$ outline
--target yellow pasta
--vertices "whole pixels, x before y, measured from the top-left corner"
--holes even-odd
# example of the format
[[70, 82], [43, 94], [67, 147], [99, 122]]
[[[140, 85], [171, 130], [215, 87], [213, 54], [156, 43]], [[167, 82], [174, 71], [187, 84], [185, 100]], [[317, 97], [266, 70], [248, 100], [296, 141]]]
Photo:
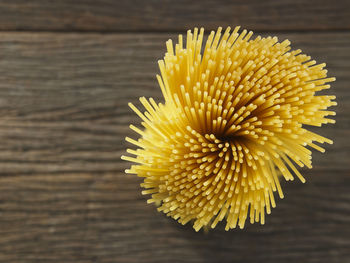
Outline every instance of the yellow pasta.
[[251, 39], [253, 33], [243, 30], [240, 34], [238, 26], [232, 31], [228, 27], [224, 33], [220, 27], [216, 32], [211, 32], [203, 46], [204, 28], [187, 32], [186, 44], [180, 34], [175, 47], [170, 39], [166, 43], [167, 51], [163, 60], [158, 61], [161, 75], [157, 77], [165, 102], [157, 104], [153, 99], [139, 98], [146, 111], [142, 112], [130, 103], [129, 105], [142, 120], [142, 129], [130, 126], [139, 136], [138, 141], [127, 137], [127, 141], [136, 146], [136, 150], [128, 149], [129, 155], [121, 158], [134, 163], [125, 173], [135, 174], [144, 178], [142, 193], [149, 195], [148, 203], [156, 203], [159, 210], [183, 224], [191, 221], [196, 232], [203, 227], [214, 228], [219, 221], [226, 220], [226, 231], [237, 226], [243, 228], [247, 219], [252, 223], [256, 222], [265, 223], [265, 213], [270, 214], [275, 204], [274, 191], [283, 199], [283, 193], [279, 181], [282, 176], [286, 180], [294, 180], [295, 175], [304, 183], [304, 177], [297, 171], [296, 166], [311, 168], [311, 148], [322, 152], [325, 150], [315, 143], [332, 143], [332, 141], [307, 130], [304, 125], [320, 126], [323, 124], [336, 122], [326, 116], [335, 116], [335, 111], [327, 111], [328, 107], [336, 105], [335, 96], [316, 95], [317, 91], [328, 89], [335, 78], [327, 78], [327, 71], [324, 64], [318, 64], [299, 50], [290, 51], [290, 41], [278, 42], [277, 37], [257, 38]]

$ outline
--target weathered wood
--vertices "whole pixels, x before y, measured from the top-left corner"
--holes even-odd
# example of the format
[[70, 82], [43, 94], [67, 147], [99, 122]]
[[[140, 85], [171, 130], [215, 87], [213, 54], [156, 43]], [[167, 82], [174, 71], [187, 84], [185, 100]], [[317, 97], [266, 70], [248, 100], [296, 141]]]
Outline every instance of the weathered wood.
[[203, 26], [209, 29], [216, 29], [218, 25], [227, 26], [241, 25], [247, 28], [257, 30], [335, 30], [350, 29], [350, 2], [346, 0], [333, 1], [329, 0], [268, 0], [264, 1], [258, 0], [237, 0], [233, 1], [225, 0], [208, 0], [196, 1], [180, 0], [176, 1], [166, 0], [133, 0], [113, 0], [91, 1], [82, 0], [72, 1], [65, 0], [61, 1], [51, 1], [37, 0], [31, 1], [17, 0], [15, 1], [0, 1], [0, 30], [63, 31], [108, 31], [112, 32], [121, 31], [179, 31], [196, 26]]
[[320, 62], [327, 62], [330, 75], [338, 77], [329, 92], [338, 95], [337, 124], [319, 128], [318, 132], [335, 140], [335, 144], [326, 146], [326, 154], [314, 153], [314, 170], [302, 171], [308, 182], [303, 186], [299, 181], [283, 183], [286, 199], [277, 201], [277, 206], [267, 218], [266, 226], [250, 225], [244, 230], [224, 231], [222, 226], [207, 234], [194, 232], [189, 225], [184, 227], [156, 211], [155, 207], [146, 203], [140, 192], [140, 178], [124, 175], [123, 170], [129, 165], [119, 159], [127, 145], [123, 138], [134, 134], [127, 128], [129, 123], [139, 123], [138, 119], [127, 106], [128, 100], [136, 103], [139, 96], [162, 98], [154, 76], [158, 72], [156, 61], [163, 56], [165, 49], [164, 40], [177, 36], [166, 34], [64, 34], [42, 33], [1, 33], [0, 44], [0, 216], [0, 261], [5, 262], [285, 262], [346, 262], [350, 260], [349, 245], [350, 197], [348, 189], [350, 185], [349, 149], [350, 123], [349, 87], [350, 57], [350, 33], [302, 33], [278, 34], [280, 39], [289, 38], [295, 48], [301, 48]]
[[[71, 172], [104, 172], [122, 170], [117, 164], [127, 144], [123, 142], [125, 136], [136, 136], [128, 127], [129, 123], [139, 124], [141, 120], [126, 106], [129, 101], [137, 103], [139, 96], [161, 98], [160, 89], [156, 83], [155, 74], [158, 73], [157, 62], [164, 55], [165, 44], [168, 34], [109, 35], [91, 34], [84, 35], [68, 34], [28, 34], [4, 33], [0, 41], [0, 137], [1, 141], [0, 174], [21, 174]], [[349, 170], [349, 119], [350, 105], [346, 103], [349, 97], [350, 45], [350, 33], [322, 33], [320, 34], [287, 34], [294, 43], [293, 48], [301, 48], [321, 62], [327, 61], [330, 74], [338, 78], [329, 92], [337, 95], [339, 104], [337, 108], [337, 124], [313, 129], [321, 134], [334, 139], [335, 145], [325, 145], [327, 154], [314, 153], [314, 167], [332, 170]], [[279, 35], [282, 40], [288, 36]]]
[[222, 225], [207, 234], [202, 232], [196, 233], [189, 225], [184, 227], [156, 211], [154, 205], [147, 205], [139, 190], [140, 178], [125, 176], [122, 172], [104, 173], [70, 173], [53, 175], [52, 173], [28, 176], [0, 177], [0, 225], [0, 258], [2, 262], [230, 262], [347, 262], [350, 258], [349, 245], [350, 196], [348, 190], [350, 179], [348, 172], [325, 172], [309, 171], [305, 174], [309, 181], [304, 186], [299, 182], [291, 182], [282, 185], [286, 196], [284, 200], [277, 200], [277, 206], [267, 218], [265, 226], [248, 224], [244, 230], [236, 230], [225, 232]]

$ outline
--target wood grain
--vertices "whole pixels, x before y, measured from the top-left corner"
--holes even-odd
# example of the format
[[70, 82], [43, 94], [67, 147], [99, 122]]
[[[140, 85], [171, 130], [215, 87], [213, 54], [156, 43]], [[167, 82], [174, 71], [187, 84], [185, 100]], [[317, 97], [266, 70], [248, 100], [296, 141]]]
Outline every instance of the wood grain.
[[138, 119], [127, 106], [128, 100], [136, 103], [139, 96], [153, 97], [161, 101], [160, 92], [154, 76], [158, 72], [156, 61], [163, 56], [165, 49], [164, 41], [170, 37], [174, 39], [175, 35], [161, 34], [1, 33], [0, 44], [0, 230], [0, 261], [5, 262], [285, 262], [350, 262], [349, 195], [350, 178], [349, 155], [350, 118], [349, 91], [350, 75], [350, 33], [345, 32], [323, 33], [301, 33], [277, 34], [281, 40], [288, 38], [292, 41], [294, 48], [300, 48], [321, 62], [327, 62], [330, 75], [336, 76], [337, 80], [329, 92], [337, 94], [337, 123], [316, 130], [322, 134], [335, 140], [335, 145], [327, 145], [325, 154], [314, 153], [314, 170], [303, 171], [307, 181], [306, 185], [296, 182], [283, 184], [286, 195], [285, 200], [278, 200], [277, 208], [269, 215], [265, 226], [249, 225], [244, 231], [238, 230], [225, 233], [222, 227], [207, 234], [194, 232], [190, 226], [183, 227], [156, 211], [155, 207], [147, 205], [140, 193], [140, 178], [124, 175], [123, 170], [129, 165], [119, 159], [127, 146], [123, 137], [132, 135], [128, 128], [129, 123], [139, 123]]
[[[31, 34], [3, 33], [0, 42], [0, 53], [2, 57], [0, 64], [0, 138], [3, 143], [0, 147], [2, 152], [0, 159], [1, 167], [0, 174], [27, 174], [53, 172], [90, 172], [95, 171], [104, 172], [122, 170], [116, 164], [125, 148], [124, 136], [135, 136], [128, 128], [129, 123], [140, 124], [139, 118], [126, 106], [129, 101], [137, 103], [139, 96], [154, 97], [159, 100], [161, 96], [155, 77], [158, 72], [157, 61], [165, 54], [165, 39], [176, 36], [167, 34], [135, 34], [111, 35], [89, 34], [84, 35], [74, 34], [53, 34], [43, 33]], [[314, 165], [319, 168], [334, 170], [349, 170], [349, 119], [350, 105], [346, 103], [350, 97], [348, 89], [350, 65], [350, 33], [321, 33], [319, 34], [279, 34], [281, 41], [288, 36], [294, 43], [293, 48], [301, 48], [320, 62], [328, 61], [329, 74], [338, 78], [329, 92], [338, 95], [337, 124], [313, 129], [335, 140], [335, 145], [326, 145], [327, 155], [314, 152]]]
[[282, 184], [286, 195], [285, 200], [278, 200], [277, 206], [268, 217], [265, 225], [247, 225], [246, 229], [225, 232], [222, 226], [206, 234], [202, 232], [196, 233], [189, 225], [184, 227], [156, 211], [154, 205], [147, 205], [138, 188], [139, 178], [125, 176], [122, 172], [104, 173], [69, 173], [53, 175], [51, 173], [29, 176], [1, 177], [0, 188], [0, 224], [0, 257], [2, 262], [193, 262], [303, 262], [307, 263], [332, 262], [350, 262], [349, 243], [350, 198], [348, 190], [350, 183], [349, 172], [325, 172], [309, 171], [305, 173], [308, 181], [306, 185], [296, 182]]
[[350, 2], [346, 0], [333, 1], [329, 0], [268, 0], [264, 1], [258, 0], [214, 0], [191, 1], [185, 0], [172, 1], [168, 0], [133, 0], [102, 0], [98, 1], [84, 0], [71, 1], [67, 0], [55, 1], [33, 0], [35, 1], [15, 0], [13, 1], [0, 1], [0, 30], [61, 31], [102, 31], [106, 32], [155, 31], [179, 31], [196, 26], [203, 26], [207, 29], [216, 29], [219, 25], [224, 26], [241, 25], [246, 28], [263, 31], [272, 30], [284, 31], [289, 30], [341, 30], [350, 29]]

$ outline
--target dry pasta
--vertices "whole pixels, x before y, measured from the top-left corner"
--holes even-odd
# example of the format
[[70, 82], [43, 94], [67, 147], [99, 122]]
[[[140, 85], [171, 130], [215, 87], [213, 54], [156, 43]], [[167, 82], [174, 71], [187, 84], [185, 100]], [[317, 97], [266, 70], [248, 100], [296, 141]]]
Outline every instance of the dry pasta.
[[327, 111], [328, 107], [336, 105], [335, 96], [316, 95], [317, 91], [331, 88], [328, 83], [336, 79], [327, 77], [327, 71], [324, 64], [318, 64], [299, 50], [291, 51], [290, 42], [286, 40], [280, 43], [276, 37], [271, 37], [250, 39], [254, 33], [243, 30], [240, 34], [238, 26], [232, 31], [228, 27], [224, 33], [220, 27], [216, 33], [212, 30], [203, 47], [204, 29], [187, 31], [186, 43], [180, 34], [177, 42], [174, 47], [172, 40], [166, 41], [167, 51], [163, 60], [158, 61], [161, 75], [157, 77], [165, 102], [157, 104], [153, 99], [139, 98], [145, 109], [144, 113], [130, 103], [129, 105], [142, 120], [142, 129], [130, 126], [139, 136], [138, 140], [126, 138], [137, 149], [127, 149], [128, 155], [121, 158], [134, 163], [126, 172], [137, 175], [144, 178], [142, 193], [149, 195], [148, 203], [156, 203], [159, 210], [183, 224], [192, 221], [196, 232], [203, 227], [215, 227], [221, 220], [226, 219], [226, 231], [237, 226], [243, 228], [248, 217], [251, 223], [257, 222], [265, 224], [265, 213], [270, 214], [272, 208], [276, 206], [274, 191], [283, 199], [283, 193], [279, 181], [281, 176], [286, 180], [293, 180], [296, 175], [303, 183], [305, 180], [295, 166], [311, 168], [311, 148], [324, 152], [324, 149], [315, 143], [332, 143], [332, 141], [305, 129], [305, 125], [319, 126], [323, 124], [336, 122], [326, 117], [335, 115], [335, 111]]

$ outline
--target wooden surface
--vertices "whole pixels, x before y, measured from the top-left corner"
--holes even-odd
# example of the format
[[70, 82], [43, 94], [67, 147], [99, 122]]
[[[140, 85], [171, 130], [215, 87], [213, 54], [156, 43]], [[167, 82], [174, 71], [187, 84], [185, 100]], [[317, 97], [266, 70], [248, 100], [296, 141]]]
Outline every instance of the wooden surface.
[[[0, 1], [0, 152], [0, 262], [273, 262], [350, 262], [350, 16], [349, 1], [203, 1], [199, 3], [180, 1], [105, 1], [96, 1]], [[292, 41], [293, 48], [300, 48], [319, 62], [327, 62], [330, 76], [336, 76], [337, 80], [328, 92], [337, 95], [337, 123], [314, 130], [335, 140], [334, 145], [326, 145], [326, 154], [313, 153], [313, 170], [302, 170], [308, 182], [304, 185], [296, 181], [283, 184], [286, 199], [277, 201], [277, 206], [267, 218], [265, 226], [248, 224], [245, 229], [225, 232], [222, 225], [208, 233], [193, 231], [190, 225], [184, 227], [156, 211], [154, 205], [148, 205], [139, 188], [140, 178], [125, 175], [124, 170], [129, 165], [119, 159], [127, 146], [123, 137], [133, 135], [127, 125], [140, 122], [126, 104], [130, 101], [137, 103], [139, 95], [162, 100], [155, 76], [158, 71], [156, 61], [164, 56], [166, 40], [198, 24], [212, 29], [220, 25], [239, 25]]]
[[216, 29], [219, 25], [223, 26], [242, 25], [246, 28], [257, 30], [298, 30], [302, 31], [311, 30], [350, 30], [350, 1], [346, 0], [267, 0], [263, 1], [259, 0], [203, 0], [199, 1], [177, 0], [101, 0], [97, 1], [91, 0], [78, 0], [74, 1], [64, 0], [56, 1], [34, 0], [29, 1], [23, 0], [0, 1], [0, 29], [7, 30], [80, 31], [126, 32], [131, 31], [182, 31], [187, 28], [191, 28], [195, 25], [201, 25], [208, 29]]

